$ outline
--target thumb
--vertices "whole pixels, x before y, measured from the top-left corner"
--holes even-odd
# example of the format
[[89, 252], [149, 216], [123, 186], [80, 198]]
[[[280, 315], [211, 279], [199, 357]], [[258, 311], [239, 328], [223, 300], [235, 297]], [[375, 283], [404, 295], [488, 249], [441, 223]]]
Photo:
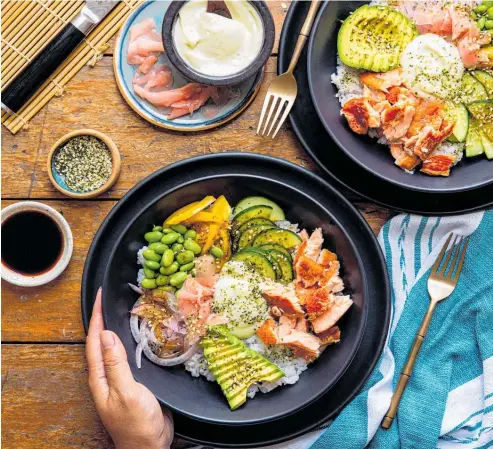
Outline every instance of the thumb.
[[100, 337], [102, 348], [103, 358], [103, 362], [106, 376], [109, 389], [124, 392], [128, 390], [135, 382], [127, 360], [127, 357], [125, 349], [120, 339], [114, 332], [105, 330], [101, 332]]

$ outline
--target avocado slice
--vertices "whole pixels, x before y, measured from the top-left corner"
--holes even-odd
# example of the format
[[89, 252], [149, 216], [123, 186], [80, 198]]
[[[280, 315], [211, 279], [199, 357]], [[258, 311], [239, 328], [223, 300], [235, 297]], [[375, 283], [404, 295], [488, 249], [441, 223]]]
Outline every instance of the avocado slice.
[[217, 325], [208, 327], [206, 335], [201, 343], [209, 369], [220, 386], [229, 403], [231, 410], [235, 410], [246, 402], [248, 388], [254, 383], [264, 381], [272, 382], [278, 380], [284, 376], [284, 372], [267, 359], [255, 351], [249, 348], [239, 339], [230, 333], [224, 325]]
[[343, 23], [338, 34], [338, 56], [344, 64], [351, 67], [377, 72], [387, 72], [399, 66], [401, 54], [406, 47], [418, 34], [417, 30], [413, 22], [396, 9], [381, 5], [373, 6], [363, 5], [352, 13]]

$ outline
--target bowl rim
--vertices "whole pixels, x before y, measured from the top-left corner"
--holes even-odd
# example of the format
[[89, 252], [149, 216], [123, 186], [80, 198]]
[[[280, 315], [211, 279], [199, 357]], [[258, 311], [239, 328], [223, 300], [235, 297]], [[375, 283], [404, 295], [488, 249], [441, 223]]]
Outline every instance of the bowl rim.
[[28, 275], [20, 273], [11, 269], [2, 262], [1, 265], [1, 278], [14, 285], [25, 287], [34, 287], [44, 285], [52, 281], [62, 274], [67, 267], [71, 259], [73, 252], [73, 236], [70, 226], [64, 217], [52, 207], [46, 204], [36, 201], [18, 201], [8, 206], [1, 210], [1, 224], [10, 217], [18, 213], [25, 211], [34, 211], [43, 213], [53, 220], [57, 224], [61, 231], [64, 244], [62, 252], [54, 266], [48, 271], [38, 275]]
[[263, 44], [254, 60], [240, 72], [225, 76], [211, 76], [203, 74], [194, 70], [185, 62], [176, 49], [173, 34], [173, 30], [177, 14], [188, 0], [172, 0], [165, 12], [161, 29], [161, 33], [168, 58], [173, 65], [182, 75], [191, 80], [205, 85], [216, 86], [229, 86], [239, 84], [252, 76], [261, 69], [266, 64], [272, 53], [275, 40], [275, 25], [272, 14], [264, 0], [247, 0], [257, 11], [262, 19], [263, 27]]
[[[121, 158], [119, 150], [115, 143], [110, 137], [103, 133], [93, 129], [85, 128], [70, 132], [64, 135], [55, 142], [50, 149], [47, 159], [47, 170], [50, 181], [55, 188], [63, 194], [73, 198], [84, 199], [93, 198], [105, 192], [113, 186], [119, 177], [121, 169]], [[112, 173], [106, 182], [97, 189], [88, 192], [80, 193], [65, 189], [56, 180], [53, 174], [53, 168], [52, 164], [53, 158], [57, 150], [65, 143], [74, 137], [85, 135], [93, 136], [104, 142], [110, 152], [112, 163]]]
[[[329, 390], [342, 377], [349, 367], [359, 348], [366, 328], [369, 306], [367, 299], [369, 295], [367, 278], [362, 259], [352, 239], [340, 222], [326, 206], [322, 205], [319, 201], [309, 197], [306, 193], [280, 180], [268, 178], [264, 175], [238, 174], [221, 174], [214, 176], [208, 176], [186, 181], [179, 184], [157, 196], [140, 208], [130, 221], [125, 226], [112, 249], [108, 261], [113, 260], [122, 240], [128, 232], [130, 228], [141, 215], [156, 203], [165, 197], [187, 186], [200, 182], [216, 178], [235, 177], [245, 177], [255, 179], [261, 179], [282, 186], [307, 198], [314, 203], [330, 217], [335, 225], [345, 236], [351, 248], [361, 274], [362, 290], [361, 295], [363, 300], [362, 315], [362, 322], [358, 330], [355, 344], [350, 354], [327, 385], [307, 400], [299, 403], [285, 412], [259, 419], [250, 419], [242, 421], [210, 419], [173, 406], [161, 398], [158, 399], [173, 410], [185, 416], [204, 422], [236, 426], [240, 425], [262, 423], [284, 418], [311, 404]], [[371, 234], [372, 238], [376, 240], [373, 232], [356, 208], [331, 186], [323, 181], [324, 188], [329, 187], [352, 212], [357, 214], [361, 222], [366, 224], [366, 230]], [[289, 162], [272, 157], [254, 154], [254, 156], [259, 156], [294, 166], [308, 175], [321, 179], [307, 170]], [[103, 278], [103, 298], [105, 297], [104, 292], [108, 290], [108, 272], [112, 264], [108, 263]], [[151, 180], [153, 176], [172, 167], [168, 166], [153, 173], [144, 179], [141, 183]], [[103, 303], [103, 317], [106, 329], [108, 327], [108, 312]], [[192, 159], [208, 158], [212, 156], [200, 156]], [[172, 164], [176, 168], [183, 161]], [[380, 249], [381, 262], [385, 265], [382, 261], [383, 256]], [[232, 153], [219, 153], [225, 155]]]
[[[373, 174], [382, 180], [398, 187], [408, 190], [421, 193], [446, 194], [458, 193], [476, 190], [493, 184], [493, 178], [480, 183], [464, 187], [442, 188], [438, 188], [424, 187], [400, 181], [384, 174], [377, 170], [373, 171], [366, 165], [360, 161], [346, 145], [342, 143], [333, 130], [332, 126], [338, 126], [327, 121], [322, 113], [320, 100], [315, 93], [314, 87], [313, 60], [313, 51], [315, 44], [315, 37], [322, 21], [324, 15], [328, 8], [334, 7], [331, 2], [326, 2], [321, 8], [313, 25], [311, 34], [309, 38], [307, 56], [307, 74], [310, 96], [317, 114], [324, 128], [331, 138], [344, 153], [353, 161], [365, 170]], [[370, 0], [358, 0], [366, 4], [370, 3]], [[361, 142], [361, 146], [367, 146], [366, 142]], [[428, 176], [428, 178], [442, 178], [435, 176]], [[368, 138], [368, 135], [359, 137]], [[388, 145], [382, 145], [383, 148]], [[416, 174], [410, 176], [415, 176]]]

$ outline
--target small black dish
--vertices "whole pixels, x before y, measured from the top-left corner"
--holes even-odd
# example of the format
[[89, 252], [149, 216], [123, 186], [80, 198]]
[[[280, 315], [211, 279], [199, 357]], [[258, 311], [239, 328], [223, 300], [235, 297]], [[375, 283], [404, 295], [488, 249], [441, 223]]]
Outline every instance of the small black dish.
[[178, 20], [178, 13], [186, 1], [178, 0], [173, 0], [165, 13], [162, 28], [162, 36], [167, 55], [172, 64], [187, 78], [200, 84], [215, 86], [230, 86], [238, 84], [246, 80], [251, 77], [263, 68], [271, 54], [273, 48], [275, 37], [275, 27], [273, 18], [268, 6], [263, 0], [250, 1], [251, 5], [255, 7], [262, 20], [264, 29], [264, 39], [262, 47], [253, 62], [242, 71], [234, 74], [222, 77], [216, 77], [202, 74], [193, 69], [184, 61], [176, 50], [173, 35], [173, 28], [176, 20]]
[[[315, 162], [323, 173], [324, 177], [335, 187], [344, 192], [350, 192], [384, 206], [403, 211], [427, 215], [448, 215], [469, 212], [493, 206], [493, 183], [471, 190], [449, 193], [445, 192], [419, 191], [392, 184], [354, 162], [352, 158], [335, 143], [327, 132], [316, 111], [310, 92], [307, 70], [307, 48], [305, 47], [294, 73], [298, 84], [298, 95], [289, 117], [291, 126], [302, 146]], [[293, 2], [285, 18], [280, 38], [278, 61], [278, 73], [284, 73], [288, 68], [296, 43], [297, 38], [309, 8], [310, 2]], [[334, 2], [342, 5], [347, 2]], [[384, 146], [378, 149], [386, 151]], [[385, 161], [391, 166], [392, 161]]]
[[323, 5], [312, 31], [308, 48], [308, 57], [307, 70], [311, 96], [321, 122], [336, 144], [358, 165], [388, 183], [405, 189], [429, 193], [456, 193], [476, 189], [493, 184], [493, 162], [489, 161], [483, 156], [475, 158], [464, 158], [452, 169], [449, 177], [431, 176], [421, 173], [418, 169], [411, 175], [395, 165], [388, 147], [377, 143], [376, 139], [354, 133], [347, 124], [347, 120], [340, 114], [341, 107], [338, 98], [336, 98], [337, 88], [331, 81], [331, 75], [337, 71], [337, 38], [341, 22], [352, 12], [369, 1], [330, 1]]
[[[110, 264], [110, 257], [129, 223], [165, 192], [172, 192], [191, 179], [211, 179], [234, 175], [257, 177], [263, 176], [279, 183], [287, 183], [298, 190], [303, 191], [316, 201], [330, 207], [339, 222], [358, 249], [365, 275], [368, 292], [365, 299], [368, 309], [367, 324], [357, 353], [344, 374], [330, 389], [314, 402], [294, 413], [273, 421], [257, 424], [233, 426], [196, 420], [178, 413], [175, 414], [175, 435], [195, 443], [215, 447], [256, 447], [279, 443], [296, 437], [316, 428], [335, 416], [358, 392], [376, 365], [386, 339], [390, 315], [390, 289], [383, 257], [375, 237], [360, 214], [324, 181], [301, 167], [279, 159], [249, 153], [226, 153], [187, 159], [164, 168], [149, 176], [129, 191], [109, 213], [95, 236], [86, 260], [82, 282], [81, 305], [84, 327], [87, 331], [96, 292], [103, 283], [105, 273]], [[196, 402], [197, 407], [211, 408], [214, 404], [202, 405]], [[126, 314], [123, 321], [129, 322]], [[133, 355], [129, 352], [130, 361]]]

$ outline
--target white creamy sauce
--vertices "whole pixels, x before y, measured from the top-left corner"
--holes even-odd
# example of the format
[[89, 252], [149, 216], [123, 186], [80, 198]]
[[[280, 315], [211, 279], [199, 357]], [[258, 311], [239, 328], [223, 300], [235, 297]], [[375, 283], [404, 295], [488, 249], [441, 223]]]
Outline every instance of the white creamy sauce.
[[439, 36], [434, 34], [425, 34], [419, 36], [408, 45], [401, 56], [401, 64], [403, 71], [404, 84], [418, 95], [424, 98], [430, 98], [453, 99], [460, 90], [462, 77], [465, 71], [458, 48], [449, 43]]
[[173, 29], [173, 36], [176, 48], [182, 59], [193, 69], [200, 73], [211, 76], [227, 76], [240, 72], [251, 64], [259, 53], [263, 43], [264, 32], [262, 20], [258, 12], [247, 0], [226, 0], [225, 2], [231, 14], [232, 20], [213, 13], [207, 13], [207, 0], [190, 0], [181, 8]]

